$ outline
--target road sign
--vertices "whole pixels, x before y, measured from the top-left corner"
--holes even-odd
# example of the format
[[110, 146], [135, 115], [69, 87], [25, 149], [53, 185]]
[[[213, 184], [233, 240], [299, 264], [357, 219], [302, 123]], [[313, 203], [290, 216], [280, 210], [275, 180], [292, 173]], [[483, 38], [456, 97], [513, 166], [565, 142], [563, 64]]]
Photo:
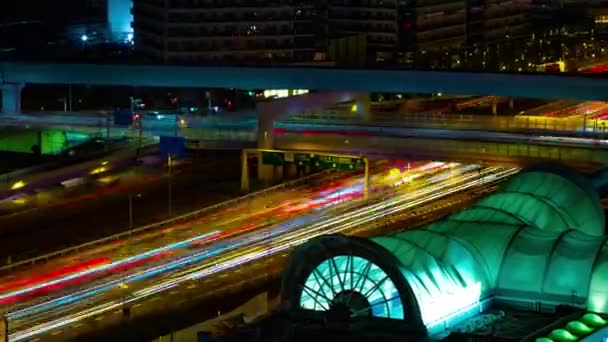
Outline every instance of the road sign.
[[294, 162], [299, 166], [312, 166], [313, 162], [312, 160], [314, 157], [314, 155], [298, 153], [294, 153]]
[[272, 165], [281, 166], [288, 162], [293, 162], [299, 166], [310, 166], [322, 169], [336, 169], [350, 171], [362, 170], [364, 166], [363, 158], [344, 157], [327, 155], [322, 155], [298, 153], [267, 151], [262, 153], [262, 163], [266, 165]]
[[351, 171], [360, 170], [364, 165], [363, 159], [359, 158], [344, 157], [334, 156], [325, 156], [321, 155], [316, 157], [314, 161], [314, 166], [323, 169], [337, 169]]
[[290, 152], [285, 152], [284, 155], [284, 161], [287, 162], [294, 162], [295, 160], [294, 153]]
[[285, 161], [284, 153], [282, 152], [262, 152], [262, 163], [266, 165], [272, 165], [279, 166], [284, 165]]

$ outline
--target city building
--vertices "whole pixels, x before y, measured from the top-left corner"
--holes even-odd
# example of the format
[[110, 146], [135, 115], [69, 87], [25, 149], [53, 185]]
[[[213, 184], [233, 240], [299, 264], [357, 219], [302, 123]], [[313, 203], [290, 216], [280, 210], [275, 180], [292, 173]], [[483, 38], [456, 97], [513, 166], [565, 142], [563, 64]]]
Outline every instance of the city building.
[[[107, 25], [108, 37], [110, 41], [115, 42], [127, 41], [129, 42], [133, 40], [133, 30], [132, 25], [133, 17], [132, 12], [133, 0], [107, 0]], [[93, 2], [99, 1], [101, 0], [87, 0]]]
[[394, 59], [399, 40], [398, 11], [398, 5], [396, 0], [374, 0], [370, 1], [350, 0], [333, 0], [328, 2], [326, 11], [327, 15], [327, 30], [329, 38], [334, 39], [339, 39], [348, 36], [359, 35], [364, 34], [366, 38], [365, 47], [366, 60], [369, 62], [380, 62], [391, 61]]
[[[498, 64], [499, 71], [504, 62], [489, 63], [486, 48], [500, 44], [510, 51], [508, 42], [529, 38], [533, 32], [546, 30], [553, 27], [542, 20], [564, 11], [561, 5], [547, 0], [427, 0], [405, 1], [390, 0], [272, 1], [258, 1], [253, 4], [235, 0], [182, 0], [169, 2], [157, 0], [134, 0], [133, 23], [136, 50], [143, 56], [154, 61], [183, 64], [216, 63], [333, 63], [337, 65], [400, 64], [422, 67], [460, 68], [465, 64], [470, 65], [470, 57], [479, 59], [480, 69]], [[110, 0], [123, 4], [120, 12], [124, 14], [129, 0]], [[602, 21], [603, 16], [597, 15], [596, 21]]]
[[311, 61], [314, 55], [315, 31], [313, 20], [315, 13], [313, 6], [292, 1], [258, 1], [253, 4], [234, 0], [213, 1], [207, 0], [182, 0], [169, 2], [153, 0], [135, 0], [133, 8], [136, 49], [149, 58], [169, 63], [238, 63]]

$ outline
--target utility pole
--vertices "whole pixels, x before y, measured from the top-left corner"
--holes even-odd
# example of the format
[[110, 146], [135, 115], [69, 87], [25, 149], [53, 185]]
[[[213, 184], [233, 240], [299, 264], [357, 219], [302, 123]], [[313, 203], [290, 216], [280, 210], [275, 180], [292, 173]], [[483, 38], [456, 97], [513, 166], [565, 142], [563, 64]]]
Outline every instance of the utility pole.
[[[138, 151], [141, 151], [143, 144], [143, 114], [138, 116], [138, 125], [139, 133], [138, 131], [139, 139], [139, 147]], [[131, 115], [135, 115], [135, 109], [136, 103], [140, 102], [141, 101], [136, 99], [132, 96], [130, 96], [130, 107]]]
[[169, 154], [168, 159], [168, 214], [170, 218], [172, 214], [172, 158], [171, 154]]
[[111, 116], [109, 112], [107, 112], [106, 115], [106, 136], [109, 141], [110, 138], [110, 132], [111, 120]]
[[72, 84], [68, 85], [68, 99], [69, 107], [69, 111], [72, 112]]
[[133, 228], [133, 198], [132, 194], [130, 194], [128, 195], [129, 205], [129, 230], [132, 230]]

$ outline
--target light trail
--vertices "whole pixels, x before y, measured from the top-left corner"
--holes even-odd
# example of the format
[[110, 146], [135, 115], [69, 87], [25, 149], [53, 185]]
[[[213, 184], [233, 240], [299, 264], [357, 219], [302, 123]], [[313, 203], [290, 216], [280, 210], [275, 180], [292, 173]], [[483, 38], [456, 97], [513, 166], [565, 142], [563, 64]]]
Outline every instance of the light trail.
[[0, 301], [8, 298], [26, 294], [43, 288], [48, 287], [86, 276], [101, 272], [108, 271], [121, 266], [131, 263], [175, 249], [183, 247], [195, 241], [220, 233], [220, 231], [214, 231], [214, 232], [203, 234], [190, 239], [159, 248], [131, 257], [103, 265], [93, 267], [84, 271], [73, 273], [69, 275], [56, 278], [52, 280], [36, 284], [25, 288], [0, 295]]
[[[318, 235], [342, 231], [365, 224], [394, 213], [412, 208], [439, 198], [482, 184], [510, 176], [518, 171], [517, 169], [485, 168], [474, 174], [456, 174], [451, 177], [435, 177], [428, 180], [439, 183], [381, 202], [369, 204], [349, 212], [338, 214], [334, 216], [325, 215], [325, 219], [307, 227], [305, 219], [293, 225], [279, 225], [270, 230], [267, 235], [254, 232], [206, 251], [198, 252], [162, 265], [155, 266], [122, 278], [123, 281], [135, 281], [150, 277], [187, 265], [200, 261], [212, 255], [235, 252], [238, 248], [247, 248], [244, 252], [233, 256], [212, 266], [206, 265], [194, 266], [154, 285], [133, 292], [130, 297], [120, 301], [114, 300], [99, 304], [92, 307], [10, 333], [10, 341], [20, 341], [117, 308], [122, 305], [141, 300], [152, 295], [175, 287], [184, 282], [199, 279], [288, 249]], [[9, 314], [9, 319], [26, 318], [53, 308], [43, 307], [48, 303], [43, 303], [38, 306], [30, 307]], [[54, 299], [53, 305], [63, 305], [61, 301], [69, 300], [71, 296], [83, 295], [81, 292]], [[104, 286], [115, 287], [118, 279], [83, 292], [96, 292]], [[470, 172], [473, 167], [465, 167], [459, 171], [455, 170], [450, 172]], [[265, 248], [266, 250], [255, 252], [256, 248]]]

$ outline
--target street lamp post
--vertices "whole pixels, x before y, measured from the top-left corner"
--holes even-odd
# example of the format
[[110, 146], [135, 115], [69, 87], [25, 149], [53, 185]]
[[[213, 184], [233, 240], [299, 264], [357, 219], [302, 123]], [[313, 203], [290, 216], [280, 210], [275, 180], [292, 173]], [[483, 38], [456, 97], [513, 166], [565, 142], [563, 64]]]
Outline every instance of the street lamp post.
[[[143, 114], [138, 116], [138, 125], [139, 133], [138, 131], [139, 139], [139, 151], [141, 150], [143, 143]], [[136, 99], [132, 96], [130, 96], [130, 107], [131, 115], [135, 114], [136, 105], [141, 103], [142, 102], [140, 99]]]
[[[132, 230], [133, 228], [133, 198], [134, 198], [133, 194], [129, 194], [128, 196], [129, 202], [129, 230]], [[137, 198], [141, 197], [141, 194], [138, 194], [134, 196]]]
[[583, 127], [584, 134], [586, 134], [587, 130], [587, 117], [589, 113], [587, 110], [584, 114], [584, 118]]
[[168, 159], [168, 212], [169, 218], [172, 214], [172, 158], [171, 154], [169, 154]]

